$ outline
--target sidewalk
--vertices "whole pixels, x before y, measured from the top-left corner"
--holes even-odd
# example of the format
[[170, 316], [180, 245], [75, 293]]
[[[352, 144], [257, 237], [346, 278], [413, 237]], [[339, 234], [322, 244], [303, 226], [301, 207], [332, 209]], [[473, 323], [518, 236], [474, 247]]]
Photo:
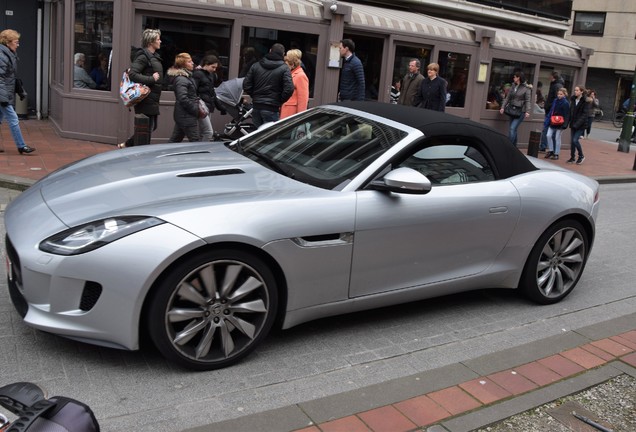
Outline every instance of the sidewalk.
[[[281, 432], [399, 432], [415, 431], [442, 432], [466, 432], [483, 427], [546, 403], [597, 385], [622, 374], [636, 379], [636, 313], [623, 317], [534, 342], [521, 347], [500, 351], [481, 357], [407, 377], [387, 381], [361, 389], [300, 403], [277, 409], [191, 429], [187, 432], [237, 432], [248, 431]], [[55, 133], [50, 121], [27, 120], [20, 123], [27, 144], [36, 148], [36, 153], [20, 155], [14, 145], [6, 124], [0, 128], [0, 145], [5, 149], [0, 155], [0, 187], [23, 190], [47, 174], [73, 161], [105, 151], [117, 151], [113, 145], [61, 138]], [[601, 182], [636, 182], [636, 173], [633, 169], [636, 153], [633, 146], [630, 153], [617, 152], [618, 144], [595, 140], [584, 140], [582, 144], [587, 158], [582, 165], [566, 164], [569, 149], [564, 149], [560, 160], [550, 162], [594, 178]]]

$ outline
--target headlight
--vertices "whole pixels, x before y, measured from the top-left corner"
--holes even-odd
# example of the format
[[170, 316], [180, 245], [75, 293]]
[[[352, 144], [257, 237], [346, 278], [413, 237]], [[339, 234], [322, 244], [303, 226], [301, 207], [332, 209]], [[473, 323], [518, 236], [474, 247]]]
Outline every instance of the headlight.
[[45, 240], [40, 243], [39, 247], [42, 251], [64, 256], [76, 255], [91, 251], [124, 237], [151, 227], [159, 225], [165, 222], [154, 217], [140, 216], [123, 216], [121, 217], [114, 217], [92, 222], [76, 227], [74, 227], [54, 235]]

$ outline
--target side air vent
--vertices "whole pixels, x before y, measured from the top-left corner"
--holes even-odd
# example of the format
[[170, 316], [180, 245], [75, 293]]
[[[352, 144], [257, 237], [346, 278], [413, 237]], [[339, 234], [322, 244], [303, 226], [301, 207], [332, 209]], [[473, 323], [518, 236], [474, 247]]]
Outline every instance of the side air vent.
[[178, 177], [210, 177], [240, 174], [244, 174], [243, 170], [236, 168], [231, 169], [227, 169], [215, 170], [196, 172], [183, 174], [179, 174]]
[[86, 281], [82, 294], [79, 308], [83, 311], [90, 311], [94, 307], [102, 293], [102, 286], [98, 283], [90, 281]]

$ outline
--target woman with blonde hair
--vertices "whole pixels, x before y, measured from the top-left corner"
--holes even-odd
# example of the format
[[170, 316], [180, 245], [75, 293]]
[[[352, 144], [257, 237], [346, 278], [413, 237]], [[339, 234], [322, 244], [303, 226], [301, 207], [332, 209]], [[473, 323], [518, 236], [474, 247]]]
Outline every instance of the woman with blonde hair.
[[199, 104], [199, 97], [197, 93], [197, 88], [193, 76], [194, 63], [189, 53], [180, 53], [175, 58], [174, 65], [168, 70], [167, 75], [172, 81], [174, 87], [175, 99], [175, 103], [173, 116], [175, 123], [170, 142], [178, 143], [183, 141], [186, 136], [190, 142], [200, 141], [200, 137], [198, 123], [200, 117]]
[[292, 96], [281, 106], [280, 119], [284, 118], [303, 111], [307, 109], [309, 97], [309, 81], [307, 76], [301, 66], [301, 62], [302, 54], [300, 50], [296, 49], [292, 49], [286, 52], [285, 61], [291, 71], [293, 86], [294, 84], [294, 90]]
[[[0, 32], [0, 124], [4, 119], [8, 122], [11, 134], [14, 141], [20, 154], [33, 152], [35, 148], [26, 145], [23, 138], [19, 124], [19, 119], [14, 109], [15, 97], [16, 91], [22, 100], [26, 95], [23, 89], [16, 89], [17, 59], [16, 51], [19, 45], [20, 34], [14, 30], [7, 29]], [[5, 151], [0, 146], [0, 152]]]

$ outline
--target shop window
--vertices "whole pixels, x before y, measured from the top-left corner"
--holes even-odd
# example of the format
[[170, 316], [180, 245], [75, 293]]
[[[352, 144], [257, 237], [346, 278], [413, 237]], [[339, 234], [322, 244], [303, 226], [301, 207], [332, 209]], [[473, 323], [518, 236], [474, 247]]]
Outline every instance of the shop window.
[[73, 63], [73, 87], [98, 90], [110, 90], [111, 86], [110, 62], [112, 46], [113, 1], [97, 1], [75, 0], [74, 44]]
[[263, 28], [251, 27], [244, 27], [242, 32], [241, 51], [241, 56], [239, 62], [239, 77], [244, 77], [252, 64], [264, 56], [275, 43], [281, 43], [285, 48], [285, 50], [294, 49], [299, 49], [302, 53], [302, 66], [309, 80], [310, 97], [313, 97], [316, 77], [316, 63], [318, 47], [318, 35]]
[[393, 79], [392, 84], [402, 80], [409, 72], [408, 66], [411, 60], [416, 59], [420, 61], [420, 72], [426, 77], [426, 66], [430, 63], [431, 47], [416, 47], [400, 45], [396, 45], [395, 50], [395, 55], [393, 71]]
[[604, 27], [606, 18], [606, 14], [603, 12], [576, 12], [573, 25], [572, 34], [602, 36], [604, 32]]
[[554, 66], [542, 65], [540, 68], [537, 84], [537, 90], [535, 99], [536, 103], [534, 107], [536, 113], [544, 113], [543, 107], [544, 109], [545, 100], [548, 96], [553, 72], [558, 72], [563, 86], [567, 89], [569, 94], [574, 85], [573, 80], [575, 69], [568, 67]]
[[447, 89], [447, 106], [454, 107], [465, 107], [466, 92], [471, 55], [452, 52], [440, 51], [438, 63], [440, 67], [439, 75], [446, 80], [448, 84]]
[[[176, 55], [180, 53], [189, 53], [194, 62], [197, 66], [205, 55], [214, 55], [219, 58], [220, 66], [216, 71], [217, 79], [217, 84], [228, 79], [231, 27], [229, 23], [208, 21], [202, 22], [189, 19], [185, 20], [166, 18], [142, 16], [142, 29], [150, 28], [161, 30], [161, 47], [158, 52], [162, 60], [165, 78], [168, 69], [173, 66]], [[164, 80], [163, 89], [171, 90], [170, 80]]]
[[[534, 81], [534, 77], [535, 65], [526, 63], [505, 60], [493, 59], [491, 67], [491, 71], [489, 83], [489, 88], [486, 105], [486, 109], [495, 110], [499, 110], [513, 82], [513, 75], [517, 72], [523, 72], [527, 84], [531, 86]], [[537, 92], [533, 90], [533, 97], [536, 103]]]

